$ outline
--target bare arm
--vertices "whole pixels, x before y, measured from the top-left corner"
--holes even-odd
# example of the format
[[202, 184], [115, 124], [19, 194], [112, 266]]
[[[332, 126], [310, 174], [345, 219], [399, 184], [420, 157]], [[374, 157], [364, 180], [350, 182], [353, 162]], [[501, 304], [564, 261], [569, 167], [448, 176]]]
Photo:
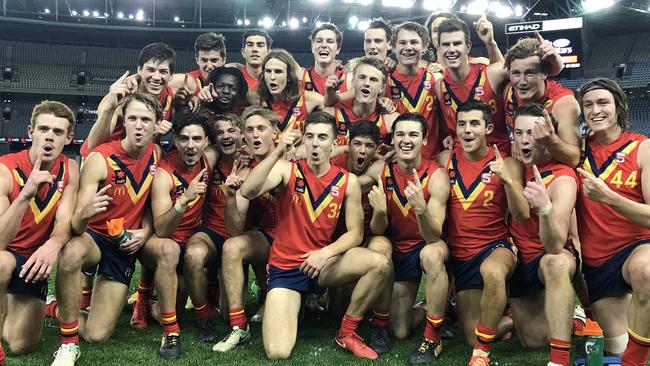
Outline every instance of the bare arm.
[[496, 42], [494, 38], [493, 29], [493, 25], [487, 18], [484, 13], [477, 21], [473, 23], [478, 36], [485, 45], [487, 49], [490, 64], [504, 61], [503, 55]]
[[11, 173], [5, 166], [0, 164], [0, 212], [3, 212], [0, 215], [0, 250], [4, 250], [15, 237], [17, 235], [22, 219], [31, 199], [23, 190], [13, 202], [9, 202], [9, 198], [13, 185]]
[[577, 166], [580, 158], [579, 139], [576, 128], [580, 114], [580, 107], [574, 96], [565, 96], [557, 101], [553, 107], [553, 116], [557, 122], [558, 126], [557, 134], [553, 133], [552, 136], [545, 145], [553, 157], [557, 160], [571, 167]]
[[250, 204], [250, 201], [242, 197], [238, 191], [233, 194], [228, 194], [225, 209], [225, 223], [228, 234], [232, 237], [234, 236], [241, 235], [244, 231], [247, 212]]
[[416, 210], [416, 215], [421, 236], [426, 243], [434, 243], [438, 241], [442, 233], [442, 230], [446, 215], [446, 207], [450, 191], [449, 181], [449, 177], [444, 169], [438, 169], [430, 176], [428, 184], [428, 189], [430, 196], [429, 200], [424, 211]]
[[364, 215], [361, 203], [361, 190], [358, 183], [357, 177], [353, 174], [348, 174], [349, 179], [343, 206], [345, 213], [346, 226], [347, 232], [339, 237], [335, 242], [322, 249], [328, 253], [328, 257], [336, 256], [343, 253], [349, 249], [360, 245], [363, 238], [363, 219]]
[[153, 180], [150, 196], [151, 198], [151, 207], [154, 231], [158, 237], [164, 238], [169, 237], [178, 226], [180, 224], [183, 214], [173, 208], [173, 204], [170, 194], [173, 185], [172, 178], [167, 171], [163, 169], [159, 169]]
[[505, 190], [508, 204], [508, 210], [515, 220], [522, 222], [526, 220], [530, 217], [530, 208], [526, 199], [523, 194], [523, 168], [518, 160], [508, 156], [504, 161], [504, 167], [507, 171], [508, 181], [501, 180]]
[[383, 186], [383, 180], [381, 176], [377, 176], [377, 185], [372, 187], [368, 195], [370, 204], [373, 209], [373, 212], [370, 223], [370, 230], [373, 235], [383, 235], [388, 227], [387, 198]]
[[98, 153], [91, 153], [84, 163], [81, 169], [79, 184], [79, 190], [77, 194], [77, 200], [74, 213], [71, 220], [72, 229], [74, 234], [79, 235], [83, 234], [86, 230], [89, 222], [96, 214], [106, 211], [108, 204], [113, 199], [104, 193], [110, 188], [110, 185], [98, 188], [99, 183], [106, 178], [107, 174], [103, 157]]
[[567, 240], [569, 231], [571, 213], [575, 204], [577, 192], [577, 184], [573, 178], [564, 176], [555, 179], [548, 188], [548, 194], [552, 205], [550, 211], [545, 215], [539, 215], [540, 240], [544, 246], [546, 251], [552, 254], [557, 254], [561, 252]]
[[127, 72], [109, 87], [109, 93], [102, 98], [97, 110], [97, 120], [93, 125], [86, 140], [88, 150], [91, 151], [97, 146], [110, 140], [118, 119], [121, 112], [118, 108], [123, 102], [125, 97], [132, 92], [126, 82], [129, 73]]

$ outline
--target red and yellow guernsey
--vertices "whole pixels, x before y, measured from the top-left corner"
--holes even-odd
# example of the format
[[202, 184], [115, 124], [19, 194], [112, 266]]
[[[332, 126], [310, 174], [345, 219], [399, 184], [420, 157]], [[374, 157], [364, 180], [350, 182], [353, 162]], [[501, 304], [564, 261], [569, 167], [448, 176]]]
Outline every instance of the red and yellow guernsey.
[[[303, 74], [301, 82], [304, 91], [313, 91], [324, 96], [326, 92], [326, 81], [329, 76], [330, 75], [324, 76], [319, 75], [313, 67], [303, 68]], [[346, 80], [347, 76], [347, 72], [337, 69], [335, 73], [338, 79]], [[341, 93], [346, 91], [347, 87], [346, 83], [343, 83], [338, 91]]]
[[333, 164], [326, 173], [319, 177], [315, 175], [305, 160], [299, 160], [292, 163], [290, 176], [285, 188], [277, 193], [277, 211], [283, 213], [279, 217], [278, 227], [282, 228], [276, 234], [269, 258], [269, 264], [280, 269], [291, 269], [298, 268], [304, 260], [300, 257], [307, 252], [318, 250], [332, 243], [338, 220], [344, 202], [349, 179], [349, 172]]
[[246, 66], [240, 66], [239, 69], [243, 76], [247, 84], [248, 89], [252, 89], [257, 90], [259, 86], [259, 78], [256, 77], [250, 74], [247, 69]]
[[[650, 229], [641, 227], [633, 223], [609, 206], [589, 199], [581, 189], [576, 206], [577, 212], [578, 231], [581, 243], [582, 258], [585, 264], [591, 267], [597, 267], [603, 264], [617, 253], [637, 241], [650, 238]], [[641, 170], [637, 162], [637, 156], [640, 144], [648, 138], [643, 135], [625, 131], [616, 140], [606, 146], [602, 146], [593, 138], [583, 139], [581, 161], [579, 165], [582, 169], [603, 180], [613, 191], [634, 202], [645, 203], [642, 187]], [[580, 183], [585, 178], [579, 175]]]
[[[16, 236], [8, 245], [8, 249], [26, 258], [30, 257], [51, 235], [54, 225], [56, 212], [60, 202], [63, 191], [69, 182], [69, 159], [61, 153], [52, 163], [49, 172], [54, 178], [52, 184], [42, 184], [37, 193], [29, 202], [29, 206], [25, 212]], [[12, 176], [12, 187], [8, 197], [10, 203], [16, 200], [27, 181], [33, 169], [33, 164], [29, 161], [28, 149], [16, 153], [0, 156], [0, 161], [10, 172]]]
[[297, 99], [285, 102], [271, 102], [261, 101], [261, 106], [269, 109], [276, 113], [280, 119], [280, 123], [277, 127], [279, 132], [277, 139], [279, 140], [281, 133], [293, 129], [300, 129], [301, 132], [304, 132], [304, 122], [308, 114], [306, 103], [306, 99], [303, 91], [301, 91], [300, 95]]
[[337, 129], [336, 133], [337, 145], [342, 146], [349, 144], [349, 131], [352, 125], [362, 120], [368, 120], [375, 123], [379, 129], [382, 141], [388, 143], [389, 130], [386, 122], [382, 114], [381, 115], [376, 107], [372, 114], [364, 118], [355, 114], [352, 106], [353, 102], [351, 99], [338, 103], [334, 108], [337, 125]]
[[208, 194], [204, 205], [202, 221], [204, 226], [213, 231], [225, 239], [229, 237], [225, 224], [226, 189], [225, 184], [226, 179], [232, 170], [232, 162], [219, 159], [211, 174]]
[[[574, 96], [574, 94], [571, 90], [564, 87], [552, 80], [545, 80], [545, 91], [541, 98], [533, 102], [543, 105], [547, 112], [551, 113], [556, 102], [560, 99], [566, 96]], [[504, 104], [505, 120], [508, 127], [512, 130], [514, 130], [514, 116], [517, 108], [525, 103], [519, 100], [516, 92], [510, 83], [506, 87], [503, 98], [504, 98]]]

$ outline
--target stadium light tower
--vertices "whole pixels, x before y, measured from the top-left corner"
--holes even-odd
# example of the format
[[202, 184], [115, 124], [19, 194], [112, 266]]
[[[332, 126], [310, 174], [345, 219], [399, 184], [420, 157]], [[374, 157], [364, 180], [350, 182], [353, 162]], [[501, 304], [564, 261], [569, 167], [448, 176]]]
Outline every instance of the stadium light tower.
[[610, 7], [614, 4], [614, 0], [583, 0], [582, 5], [585, 12], [593, 12], [601, 10]]
[[434, 11], [448, 11], [453, 5], [454, 1], [452, 0], [424, 0], [422, 4], [422, 5], [425, 10]]
[[488, 11], [490, 6], [488, 0], [475, 0], [473, 1], [467, 5], [467, 11], [469, 14], [480, 15]]

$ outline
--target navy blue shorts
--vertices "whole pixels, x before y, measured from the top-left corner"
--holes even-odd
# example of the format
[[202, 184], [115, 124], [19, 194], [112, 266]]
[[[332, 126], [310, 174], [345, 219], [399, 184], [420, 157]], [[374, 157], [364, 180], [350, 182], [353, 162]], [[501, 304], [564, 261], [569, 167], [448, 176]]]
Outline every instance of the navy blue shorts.
[[20, 278], [19, 275], [23, 266], [28, 259], [8, 249], [6, 250], [15, 257], [16, 265], [12, 273], [12, 276], [7, 288], [7, 293], [33, 296], [41, 300], [45, 301], [48, 293], [48, 282], [46, 278], [33, 283], [29, 282], [30, 283], [25, 282], [24, 278]]
[[[124, 284], [129, 287], [135, 268], [136, 255], [128, 255], [121, 251], [118, 246], [114, 244], [111, 240], [95, 232], [89, 230], [85, 232], [90, 235], [99, 248], [101, 253], [101, 259], [97, 267], [97, 272], [107, 278]], [[87, 270], [92, 270], [95, 266], [83, 269], [85, 274], [92, 273]]]
[[422, 248], [427, 244], [423, 241], [417, 245], [417, 246], [407, 253], [398, 258], [395, 254], [393, 254], [394, 278], [394, 282], [417, 282], [419, 283], [422, 276], [422, 269], [420, 263], [420, 253]]
[[[540, 279], [539, 272], [540, 263], [543, 257], [547, 253], [542, 253], [536, 257], [530, 262], [525, 264], [522, 262], [519, 263], [509, 281], [509, 296], [512, 298], [531, 296], [545, 289], [545, 286]], [[580, 260], [575, 251], [574, 256], [576, 265], [574, 275], [574, 279], [580, 269]]]
[[645, 239], [634, 243], [619, 252], [602, 265], [598, 267], [591, 267], [583, 264], [582, 269], [588, 288], [590, 303], [592, 304], [601, 299], [606, 297], [617, 296], [632, 292], [631, 286], [624, 280], [622, 272], [622, 267], [636, 247], [646, 244], [650, 244], [650, 240]]
[[[216, 250], [216, 255], [213, 263], [206, 263], [205, 268], [208, 268], [208, 280], [211, 281], [218, 277], [218, 272], [220, 268], [223, 248], [226, 239], [221, 236], [214, 231], [204, 226], [200, 226], [196, 232], [202, 232], [209, 236]], [[177, 266], [177, 273], [180, 277], [184, 275], [184, 260], [186, 249], [186, 245], [180, 245], [180, 253], [179, 262]]]
[[452, 257], [450, 261], [455, 280], [455, 288], [457, 292], [468, 289], [475, 288], [483, 288], [483, 280], [480, 271], [480, 267], [483, 261], [496, 249], [501, 248], [505, 248], [514, 253], [513, 246], [507, 239], [500, 239], [491, 243], [479, 253], [467, 261], [457, 261]]
[[294, 290], [304, 294], [313, 293], [320, 293], [324, 292], [324, 289], [318, 285], [318, 278], [311, 278], [300, 270], [300, 268], [295, 268], [286, 270], [278, 268], [274, 266], [269, 266], [268, 277], [268, 289], [269, 291], [275, 288], [282, 288]]

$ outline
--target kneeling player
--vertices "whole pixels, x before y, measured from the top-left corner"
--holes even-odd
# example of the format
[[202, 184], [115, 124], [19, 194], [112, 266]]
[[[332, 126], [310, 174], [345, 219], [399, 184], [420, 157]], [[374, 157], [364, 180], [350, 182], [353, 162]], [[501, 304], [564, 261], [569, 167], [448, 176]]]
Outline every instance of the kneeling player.
[[538, 348], [546, 345], [550, 337], [550, 366], [569, 366], [574, 299], [571, 281], [578, 267], [574, 249], [567, 243], [571, 212], [574, 206], [577, 193], [577, 178], [573, 169], [554, 160], [544, 145], [537, 143], [533, 136], [533, 130], [541, 124], [551, 123], [550, 118], [543, 106], [536, 104], [525, 104], [516, 112], [514, 134], [515, 144], [520, 151], [522, 161], [525, 165], [525, 180], [527, 184], [524, 194], [535, 213], [531, 212], [529, 219], [522, 222], [512, 219], [509, 226], [511, 234], [519, 251], [520, 262], [510, 282], [510, 293], [513, 319], [519, 339], [526, 348]]
[[[31, 148], [0, 157], [0, 213], [0, 272], [0, 341], [6, 338], [10, 350], [17, 355], [34, 352], [40, 339], [48, 276], [61, 249], [71, 237], [70, 224], [78, 185], [79, 169], [77, 164], [62, 154], [63, 147], [71, 141], [75, 125], [74, 114], [68, 107], [58, 102], [45, 101], [34, 108], [28, 134], [32, 140]], [[0, 365], [4, 365], [5, 359], [4, 351], [0, 342]]]
[[[277, 210], [283, 213], [279, 218], [278, 227], [284, 228], [276, 234], [269, 258], [269, 292], [267, 296], [263, 324], [264, 348], [269, 359], [285, 359], [289, 357], [296, 341], [298, 316], [301, 302], [301, 296], [322, 287], [338, 286], [358, 280], [349, 305], [336, 338], [337, 346], [349, 350], [359, 357], [377, 359], [377, 354], [365, 344], [355, 332], [366, 310], [373, 304], [390, 273], [389, 263], [385, 256], [364, 248], [356, 248], [361, 242], [363, 229], [360, 190], [356, 176], [330, 164], [330, 154], [335, 142], [336, 124], [332, 116], [322, 112], [314, 112], [307, 119], [303, 141], [309, 158], [292, 163], [279, 159], [299, 136], [295, 131], [284, 133], [278, 147], [252, 171], [241, 187], [241, 195], [250, 200], [276, 188]], [[331, 242], [341, 209], [345, 209], [346, 224], [348, 231], [335, 241]]]

